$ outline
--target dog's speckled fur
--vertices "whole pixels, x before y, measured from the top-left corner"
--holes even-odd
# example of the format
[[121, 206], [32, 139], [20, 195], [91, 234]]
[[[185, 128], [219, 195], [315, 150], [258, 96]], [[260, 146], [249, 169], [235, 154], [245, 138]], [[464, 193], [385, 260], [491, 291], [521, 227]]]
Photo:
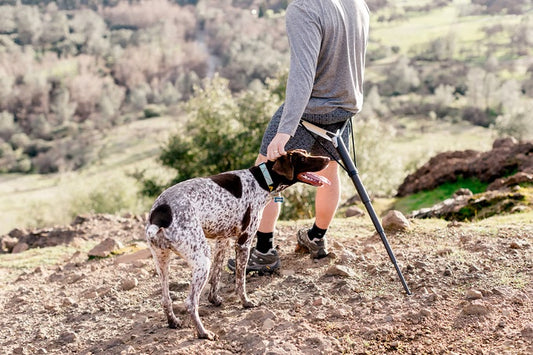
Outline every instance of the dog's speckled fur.
[[[271, 198], [271, 194], [258, 166], [249, 169], [233, 171], [204, 178], [196, 178], [179, 183], [164, 191], [156, 200], [150, 212], [149, 222], [146, 227], [147, 240], [151, 250], [160, 279], [162, 288], [162, 304], [170, 328], [176, 328], [182, 325], [173, 312], [169, 289], [169, 263], [171, 252], [177, 253], [186, 260], [192, 269], [192, 277], [189, 294], [185, 302], [185, 306], [193, 321], [199, 338], [215, 339], [217, 335], [205, 329], [198, 314], [199, 297], [208, 280], [211, 286], [208, 299], [213, 305], [221, 305], [222, 299], [217, 293], [227, 246], [231, 237], [236, 238], [235, 246], [236, 252], [236, 292], [245, 308], [253, 307], [254, 303], [247, 297], [245, 289], [245, 270], [253, 237], [257, 230], [262, 211]], [[278, 192], [297, 182], [297, 173], [319, 171], [326, 167], [329, 159], [325, 157], [312, 157], [302, 150], [295, 150], [266, 165], [274, 181], [274, 192]], [[213, 261], [211, 263], [211, 251], [206, 238], [216, 239]]]

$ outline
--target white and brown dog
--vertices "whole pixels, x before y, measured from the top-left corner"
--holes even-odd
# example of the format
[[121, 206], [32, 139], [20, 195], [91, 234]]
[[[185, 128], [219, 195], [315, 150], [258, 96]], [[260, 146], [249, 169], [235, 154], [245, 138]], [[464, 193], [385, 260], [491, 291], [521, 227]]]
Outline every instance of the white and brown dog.
[[[324, 169], [328, 164], [330, 158], [317, 156], [313, 157], [302, 150], [293, 150], [273, 161], [269, 161], [249, 169], [232, 171], [208, 177], [191, 179], [177, 184], [164, 191], [156, 200], [150, 212], [149, 221], [146, 227], [146, 235], [160, 279], [162, 288], [162, 304], [170, 328], [176, 328], [182, 325], [173, 312], [169, 289], [169, 264], [172, 251], [185, 259], [192, 268], [192, 277], [189, 294], [185, 304], [195, 326], [199, 338], [215, 339], [217, 335], [205, 329], [199, 317], [198, 308], [200, 295], [208, 279], [211, 286], [208, 299], [213, 305], [220, 305], [222, 300], [218, 293], [218, 287], [227, 246], [231, 238], [235, 237], [236, 261], [236, 291], [246, 309], [255, 305], [247, 297], [245, 287], [245, 271], [253, 237], [257, 230], [262, 210], [271, 199], [272, 194], [283, 190], [296, 182], [302, 182], [315, 186], [322, 186], [327, 180], [313, 173]], [[207, 237], [216, 240], [213, 262]]]

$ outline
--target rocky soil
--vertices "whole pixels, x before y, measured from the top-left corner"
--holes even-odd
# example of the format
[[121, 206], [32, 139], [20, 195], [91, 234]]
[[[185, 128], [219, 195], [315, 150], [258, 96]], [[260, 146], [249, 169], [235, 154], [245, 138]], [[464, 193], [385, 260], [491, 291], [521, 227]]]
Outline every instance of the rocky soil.
[[[150, 255], [145, 250], [142, 218], [101, 215], [79, 218], [73, 225], [44, 230], [14, 232], [3, 238], [3, 248], [18, 248], [17, 254], [0, 254], [0, 346], [2, 353], [27, 354], [300, 354], [372, 354], [393, 353], [416, 354], [533, 354], [533, 213], [524, 213], [513, 219], [490, 218], [478, 223], [451, 223], [440, 220], [410, 220], [410, 230], [389, 235], [389, 240], [413, 294], [406, 296], [381, 242], [366, 216], [335, 220], [330, 232], [331, 257], [316, 261], [294, 252], [296, 231], [310, 221], [281, 222], [276, 240], [282, 259], [282, 271], [271, 276], [250, 275], [247, 279], [248, 293], [260, 306], [243, 310], [233, 291], [234, 276], [228, 271], [223, 274], [221, 295], [226, 299], [222, 307], [214, 307], [203, 297], [199, 308], [205, 326], [219, 335], [219, 341], [197, 340], [189, 320], [181, 330], [168, 329], [160, 305], [160, 289]], [[184, 260], [177, 257], [172, 262], [171, 292], [177, 316], [187, 319], [183, 304], [188, 290], [189, 270]], [[88, 257], [89, 250], [105, 240], [116, 252], [106, 257]]]

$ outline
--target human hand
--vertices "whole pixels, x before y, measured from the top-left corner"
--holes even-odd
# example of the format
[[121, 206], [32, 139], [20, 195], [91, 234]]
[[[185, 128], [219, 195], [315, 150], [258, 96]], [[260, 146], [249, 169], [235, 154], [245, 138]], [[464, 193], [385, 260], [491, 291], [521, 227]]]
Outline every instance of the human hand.
[[285, 147], [287, 143], [291, 136], [285, 133], [277, 133], [270, 143], [267, 148], [267, 160], [274, 160], [281, 156], [286, 154]]

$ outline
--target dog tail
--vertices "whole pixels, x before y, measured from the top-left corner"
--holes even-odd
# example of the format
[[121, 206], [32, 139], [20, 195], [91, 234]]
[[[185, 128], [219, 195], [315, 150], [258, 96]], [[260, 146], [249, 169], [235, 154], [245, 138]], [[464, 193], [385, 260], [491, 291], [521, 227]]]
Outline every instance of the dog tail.
[[168, 228], [171, 224], [173, 219], [171, 207], [166, 203], [160, 205], [153, 209], [151, 213], [149, 218], [150, 224], [146, 228], [146, 234], [149, 239], [154, 238], [161, 228]]
[[147, 226], [145, 231], [148, 238], [149, 239], [151, 239], [155, 238], [155, 237], [161, 228], [161, 227], [158, 226], [154, 224], [151, 224]]

